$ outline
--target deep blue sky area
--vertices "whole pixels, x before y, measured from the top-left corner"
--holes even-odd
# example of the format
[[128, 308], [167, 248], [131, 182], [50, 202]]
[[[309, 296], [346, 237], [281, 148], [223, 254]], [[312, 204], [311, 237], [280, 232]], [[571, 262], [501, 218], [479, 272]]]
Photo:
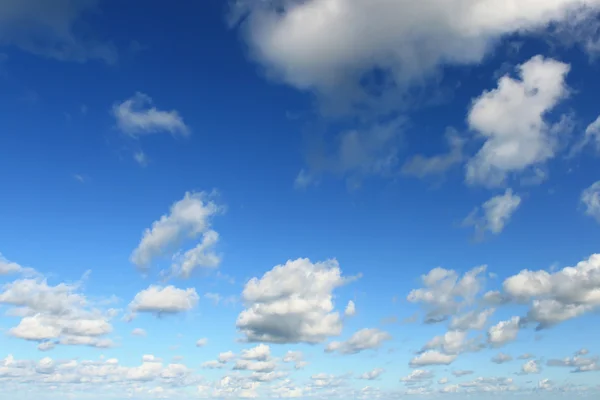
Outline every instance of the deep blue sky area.
[[598, 398], [600, 279], [599, 229], [600, 217], [600, 110], [597, 99], [600, 88], [600, 0], [519, 1], [459, 0], [265, 0], [199, 1], [7, 0], [0, 2], [0, 356], [0, 385], [11, 399], [282, 399], [492, 398]]

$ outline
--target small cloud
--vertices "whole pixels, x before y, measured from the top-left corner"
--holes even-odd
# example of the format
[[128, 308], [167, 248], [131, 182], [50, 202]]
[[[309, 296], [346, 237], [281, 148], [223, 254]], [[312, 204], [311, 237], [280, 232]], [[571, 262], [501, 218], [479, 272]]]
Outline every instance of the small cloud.
[[134, 160], [141, 166], [144, 167], [148, 165], [149, 160], [147, 156], [142, 150], [135, 152], [133, 156]]

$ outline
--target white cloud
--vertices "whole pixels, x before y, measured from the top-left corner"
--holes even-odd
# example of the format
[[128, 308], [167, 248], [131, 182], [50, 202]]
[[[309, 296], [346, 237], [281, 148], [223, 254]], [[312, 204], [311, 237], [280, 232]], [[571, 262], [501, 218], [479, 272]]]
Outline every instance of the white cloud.
[[547, 361], [547, 366], [556, 367], [563, 367], [572, 368], [572, 372], [581, 372], [600, 371], [599, 357], [586, 357], [576, 356], [572, 358], [558, 359], [551, 359]]
[[473, 374], [474, 372], [475, 371], [467, 370], [456, 370], [451, 373], [456, 377], [460, 377]]
[[19, 324], [8, 331], [10, 335], [26, 340], [42, 342], [38, 348], [43, 351], [49, 350], [57, 343], [68, 345], [84, 345], [98, 347], [106, 347], [111, 346], [113, 342], [103, 337], [112, 332], [112, 326], [110, 320], [114, 315], [114, 310], [105, 311], [97, 308], [84, 295], [79, 292], [79, 285], [62, 283], [55, 286], [48, 285], [44, 277], [40, 276], [34, 279], [20, 279], [3, 285], [0, 291], [0, 303], [11, 307], [8, 312], [13, 312], [17, 316], [21, 317]]
[[496, 363], [497, 364], [501, 364], [512, 361], [513, 360], [512, 356], [509, 355], [504, 353], [498, 353], [497, 355], [492, 358], [492, 362]]
[[434, 375], [431, 371], [426, 370], [416, 369], [411, 372], [408, 376], [401, 378], [401, 381], [407, 383], [418, 382], [432, 379]]
[[183, 198], [172, 205], [169, 213], [153, 223], [151, 228], [145, 230], [139, 245], [131, 254], [131, 261], [140, 268], [147, 268], [148, 264], [156, 257], [161, 255], [181, 243], [185, 238], [193, 238], [203, 234], [203, 239], [198, 248], [189, 251], [175, 263], [172, 272], [179, 276], [186, 277], [197, 267], [202, 266], [214, 267], [217, 260], [210, 250], [218, 240], [218, 235], [210, 229], [211, 218], [223, 211], [223, 207], [216, 204], [213, 200], [214, 196], [204, 192], [198, 193], [191, 193], [187, 192]]
[[173, 286], [169, 286], [163, 287], [151, 284], [148, 288], [137, 293], [133, 300], [129, 305], [130, 310], [134, 313], [139, 312], [146, 312], [160, 314], [170, 314], [188, 311], [196, 307], [199, 301], [199, 297], [194, 288], [180, 289]]
[[457, 357], [457, 355], [450, 355], [442, 353], [436, 350], [429, 350], [420, 354], [413, 358], [410, 362], [410, 366], [414, 368], [415, 367], [434, 365], [448, 365], [452, 363]]
[[459, 274], [453, 270], [448, 270], [439, 267], [431, 270], [427, 275], [423, 275], [421, 278], [425, 288], [415, 289], [411, 291], [407, 297], [408, 301], [414, 303], [422, 303], [427, 310], [426, 321], [431, 322], [439, 321], [459, 311], [461, 307], [472, 302], [481, 289], [483, 284], [483, 278], [479, 276], [486, 270], [486, 266], [479, 266], [465, 273], [463, 277], [459, 279]]
[[550, 390], [553, 386], [553, 382], [548, 379], [543, 379], [538, 382], [538, 388], [542, 390]]
[[454, 165], [461, 163], [464, 159], [463, 151], [464, 141], [455, 131], [449, 131], [446, 136], [450, 150], [446, 154], [431, 156], [430, 157], [419, 154], [412, 157], [406, 161], [401, 170], [403, 174], [420, 178], [424, 178], [429, 176], [442, 174]]
[[146, 336], [146, 332], [144, 329], [140, 328], [136, 328], [132, 330], [131, 335], [135, 336], [144, 337]]
[[543, 329], [582, 315], [596, 309], [600, 306], [600, 254], [594, 254], [586, 260], [580, 261], [575, 267], [566, 267], [556, 272], [552, 273], [543, 270], [537, 271], [524, 270], [517, 274], [506, 279], [503, 284], [504, 291], [518, 302], [526, 302], [533, 298], [530, 309], [527, 315], [527, 319], [538, 323], [537, 329]]
[[447, 331], [444, 335], [436, 336], [424, 346], [423, 350], [439, 349], [448, 354], [459, 354], [468, 351], [478, 350], [478, 347], [473, 340], [467, 339], [468, 335], [468, 331]]
[[368, 380], [376, 380], [385, 370], [381, 368], [376, 368], [372, 370], [364, 373], [359, 376], [359, 379]]
[[521, 203], [521, 197], [513, 193], [511, 189], [507, 189], [504, 194], [495, 196], [484, 202], [480, 209], [479, 207], [475, 208], [463, 222], [463, 226], [474, 226], [478, 237], [482, 237], [486, 231], [496, 235], [502, 232], [504, 228]]
[[135, 152], [133, 156], [134, 160], [141, 166], [143, 167], [147, 166], [148, 162], [149, 162], [148, 157], [144, 151], [140, 150], [136, 152]]
[[[394, 1], [382, 0], [360, 1], [324, 0], [261, 2], [237, 0], [233, 9], [233, 20], [243, 19], [243, 32], [253, 58], [266, 68], [267, 75], [302, 90], [314, 91], [324, 99], [339, 103], [346, 99], [350, 103], [384, 108], [392, 103], [399, 103], [410, 95], [402, 96], [411, 86], [423, 84], [443, 65], [464, 65], [479, 64], [493, 49], [500, 39], [506, 35], [546, 29], [550, 23], [563, 23], [569, 21], [573, 11], [582, 5], [581, 0], [559, 0], [548, 2], [533, 0], [499, 2], [491, 0], [453, 0], [440, 3], [434, 0], [417, 1], [403, 0]], [[383, 74], [382, 85], [370, 85], [363, 82], [375, 68]], [[600, 6], [597, 0], [588, 0], [582, 13], [593, 17]], [[393, 91], [399, 91], [402, 95], [393, 95]]]
[[501, 346], [509, 342], [516, 340], [518, 333], [520, 328], [521, 318], [517, 317], [512, 317], [511, 319], [506, 321], [502, 321], [495, 325], [489, 328], [488, 333], [488, 341], [491, 345], [496, 346]]
[[585, 213], [593, 218], [600, 223], [600, 181], [597, 181], [587, 188], [582, 191], [580, 199], [581, 203], [585, 206]]
[[19, 274], [30, 275], [34, 274], [36, 272], [31, 268], [27, 268], [20, 265], [14, 262], [12, 262], [3, 257], [0, 252], [0, 276], [5, 275]]
[[600, 152], [600, 115], [598, 118], [587, 126], [585, 130], [584, 135], [573, 147], [571, 150], [570, 155], [574, 155], [578, 153], [585, 147], [591, 143], [595, 148], [596, 152]]
[[569, 94], [564, 80], [570, 69], [569, 65], [554, 60], [536, 56], [518, 67], [520, 81], [507, 76], [501, 78], [496, 89], [484, 93], [474, 101], [468, 116], [469, 127], [477, 132], [486, 140], [481, 149], [467, 164], [466, 178], [468, 183], [494, 186], [503, 184], [508, 174], [522, 172], [532, 167], [537, 166], [554, 157], [557, 149], [560, 124], [553, 128], [546, 120], [547, 113]]
[[247, 308], [239, 314], [236, 324], [248, 341], [255, 342], [286, 343], [320, 343], [330, 336], [336, 336], [341, 333], [342, 323], [339, 312], [334, 311], [333, 291], [350, 280], [343, 277], [337, 261], [333, 260], [313, 264], [307, 259], [297, 259], [275, 267], [260, 278], [253, 278], [245, 284], [242, 296]]
[[356, 312], [356, 309], [355, 304], [351, 299], [348, 303], [344, 313], [345, 316], [350, 317], [355, 316]]
[[536, 374], [540, 372], [538, 363], [534, 360], [530, 360], [523, 365], [521, 371], [522, 374]]
[[228, 352], [224, 352], [219, 354], [218, 359], [219, 362], [222, 363], [227, 363], [235, 358], [235, 354], [233, 352], [229, 351]]
[[472, 330], [482, 330], [485, 326], [488, 319], [496, 310], [492, 308], [487, 310], [479, 311], [474, 311], [474, 310], [462, 315], [454, 316], [451, 321], [449, 328], [452, 330], [459, 330], [463, 331]]
[[270, 347], [263, 344], [259, 344], [258, 346], [248, 349], [242, 350], [241, 357], [242, 359], [249, 360], [265, 361], [271, 359]]
[[189, 135], [190, 130], [176, 110], [166, 111], [159, 110], [153, 106], [153, 101], [149, 96], [143, 93], [137, 92], [134, 96], [120, 103], [115, 104], [112, 109], [112, 113], [116, 120], [118, 128], [124, 133], [134, 136], [138, 136], [163, 132], [167, 132], [173, 134], [179, 134], [185, 136]]
[[204, 347], [208, 343], [208, 339], [206, 338], [201, 338], [196, 341], [196, 347]]
[[24, 51], [37, 55], [64, 61], [84, 62], [91, 59], [101, 60], [109, 64], [114, 64], [118, 57], [116, 49], [111, 44], [85, 39], [76, 34], [75, 27], [81, 24], [83, 15], [96, 11], [97, 0], [55, 0], [51, 4], [44, 0], [3, 0], [0, 4], [0, 45], [13, 45]]
[[327, 345], [325, 351], [328, 352], [334, 352], [336, 351], [342, 354], [355, 354], [366, 350], [379, 348], [384, 342], [391, 339], [391, 337], [388, 333], [375, 328], [370, 329], [363, 329], [356, 332], [345, 342], [332, 342]]

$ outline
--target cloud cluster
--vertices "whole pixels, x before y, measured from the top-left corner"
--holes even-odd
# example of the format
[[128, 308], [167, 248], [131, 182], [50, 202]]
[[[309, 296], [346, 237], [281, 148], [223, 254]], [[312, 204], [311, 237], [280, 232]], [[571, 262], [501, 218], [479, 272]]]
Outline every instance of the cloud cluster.
[[342, 354], [355, 354], [370, 349], [377, 349], [386, 341], [392, 338], [388, 333], [372, 327], [371, 329], [365, 328], [353, 334], [347, 341], [341, 342], [335, 341], [328, 344], [325, 350], [327, 352], [338, 352]]
[[333, 291], [351, 280], [343, 277], [337, 260], [314, 263], [307, 259], [297, 259], [275, 267], [260, 278], [253, 278], [245, 284], [242, 296], [246, 309], [239, 314], [236, 326], [249, 342], [290, 343], [320, 343], [328, 337], [340, 335], [342, 327], [342, 320], [339, 312], [334, 311]]
[[[116, 310], [105, 310], [97, 307], [81, 293], [81, 283], [50, 285], [44, 277], [38, 274], [36, 278], [19, 279], [5, 284], [0, 288], [0, 304], [8, 306], [8, 315], [22, 318], [19, 323], [8, 331], [11, 336], [31, 341], [39, 342], [39, 349], [44, 351], [51, 350], [56, 344], [69, 345], [81, 345], [104, 348], [113, 346], [113, 342], [105, 336], [112, 332], [113, 327], [110, 321], [116, 314]], [[16, 269], [15, 264], [10, 263], [12, 269]]]

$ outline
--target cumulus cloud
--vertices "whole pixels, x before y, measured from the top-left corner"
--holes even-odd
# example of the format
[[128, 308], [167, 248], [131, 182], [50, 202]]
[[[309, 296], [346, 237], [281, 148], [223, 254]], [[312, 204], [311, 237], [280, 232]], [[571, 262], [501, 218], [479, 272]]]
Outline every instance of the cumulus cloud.
[[600, 181], [597, 181], [587, 188], [582, 191], [580, 199], [585, 208], [585, 214], [593, 218], [600, 223]]
[[244, 334], [247, 341], [254, 342], [285, 343], [320, 343], [330, 336], [336, 336], [341, 333], [342, 323], [339, 312], [334, 311], [333, 291], [351, 280], [343, 277], [337, 260], [314, 263], [307, 259], [297, 259], [275, 267], [260, 278], [253, 278], [246, 283], [242, 295], [246, 308], [239, 314], [236, 324], [238, 329]]
[[172, 205], [169, 214], [164, 215], [158, 220], [153, 223], [151, 228], [146, 229], [138, 246], [132, 253], [130, 259], [139, 268], [146, 269], [155, 257], [162, 255], [169, 251], [173, 254], [172, 249], [180, 245], [183, 240], [193, 238], [202, 235], [202, 240], [200, 244], [182, 255], [177, 254], [170, 273], [182, 277], [189, 277], [194, 269], [201, 267], [215, 268], [219, 263], [219, 257], [214, 254], [212, 249], [218, 240], [218, 234], [210, 229], [212, 217], [222, 212], [223, 207], [215, 203], [213, 195], [204, 192], [196, 193], [187, 192], [183, 198]]
[[513, 317], [509, 320], [505, 321], [501, 321], [495, 325], [489, 328], [488, 333], [488, 342], [493, 346], [501, 346], [509, 342], [516, 340], [520, 327], [521, 321], [521, 317]]
[[159, 314], [173, 314], [188, 311], [196, 307], [199, 301], [199, 297], [194, 288], [180, 289], [173, 286], [169, 286], [163, 287], [151, 284], [148, 288], [137, 293], [133, 300], [129, 305], [129, 307], [132, 313], [142, 312]]
[[176, 110], [164, 111], [154, 108], [152, 99], [147, 95], [143, 93], [137, 92], [134, 96], [120, 103], [115, 104], [112, 109], [113, 116], [116, 119], [117, 127], [124, 133], [135, 137], [150, 134], [165, 132], [187, 136], [190, 130]]
[[521, 369], [521, 374], [536, 374], [540, 372], [539, 366], [537, 361], [533, 360], [530, 360], [523, 365]]
[[449, 365], [457, 358], [457, 354], [444, 354], [439, 351], [435, 350], [428, 350], [418, 355], [411, 360], [409, 365], [414, 368], [415, 367], [427, 366], [434, 365]]
[[[403, 93], [409, 88], [425, 83], [437, 72], [440, 66], [478, 64], [490, 53], [501, 38], [509, 34], [544, 30], [551, 24], [560, 24], [568, 21], [573, 11], [582, 5], [581, 0], [561, 0], [550, 2], [531, 0], [520, 1], [518, 7], [512, 2], [500, 2], [489, 0], [453, 0], [442, 3], [432, 0], [415, 2], [410, 0], [390, 1], [384, 0], [347, 2], [340, 0], [323, 0], [262, 2], [238, 0], [232, 10], [232, 21], [241, 21], [244, 37], [249, 46], [252, 57], [265, 68], [268, 76], [303, 90], [315, 92], [323, 99], [339, 103], [345, 99], [353, 105], [376, 107], [380, 110], [390, 103], [398, 103], [402, 97], [389, 94], [395, 91]], [[583, 10], [588, 15], [594, 16], [600, 6], [597, 0], [591, 0]], [[368, 83], [373, 70], [377, 70], [383, 83], [377, 85]]]
[[483, 283], [483, 279], [480, 275], [486, 270], [486, 266], [479, 266], [467, 272], [459, 280], [459, 274], [453, 270], [448, 270], [440, 267], [432, 269], [428, 274], [422, 276], [421, 279], [425, 287], [412, 290], [407, 297], [408, 301], [414, 303], [421, 303], [427, 311], [425, 320], [431, 322], [443, 321], [448, 316], [456, 314], [461, 308], [474, 300], [476, 295], [481, 291]]
[[208, 343], [208, 339], [206, 338], [201, 338], [196, 341], [196, 347], [204, 347]]
[[241, 357], [242, 359], [249, 360], [265, 361], [270, 359], [271, 357], [270, 347], [263, 344], [259, 344], [258, 346], [248, 349], [242, 350]]
[[4, 0], [0, 5], [0, 45], [14, 46], [29, 53], [62, 61], [84, 62], [88, 60], [100, 60], [109, 64], [114, 64], [119, 56], [113, 44], [84, 39], [75, 28], [82, 22], [83, 15], [97, 10], [97, 0], [56, 0], [51, 4], [43, 0]]
[[377, 349], [386, 341], [391, 339], [391, 337], [388, 333], [375, 328], [370, 329], [363, 329], [355, 333], [345, 342], [339, 342], [335, 341], [328, 344], [325, 350], [327, 352], [338, 352], [342, 354], [355, 354], [370, 349]]
[[468, 339], [468, 331], [449, 331], [442, 335], [436, 336], [432, 339], [424, 346], [423, 350], [439, 349], [440, 350], [447, 354], [460, 354], [469, 351], [476, 351], [480, 349], [480, 347], [474, 339]]
[[354, 302], [350, 300], [347, 305], [344, 314], [345, 316], [350, 317], [354, 316], [356, 313], [356, 309], [355, 304]]
[[532, 167], [537, 166], [554, 157], [559, 142], [558, 137], [561, 132], [560, 124], [553, 126], [546, 120], [547, 113], [569, 94], [565, 79], [570, 69], [569, 65], [550, 59], [536, 56], [518, 67], [520, 80], [513, 79], [507, 75], [501, 78], [496, 89], [484, 93], [474, 101], [468, 116], [468, 123], [471, 129], [479, 133], [484, 140], [484, 144], [478, 152], [467, 164], [466, 179], [468, 183], [492, 186], [503, 184], [509, 174], [522, 172]]
[[542, 270], [537, 271], [523, 270], [517, 274], [506, 279], [503, 284], [503, 288], [506, 293], [518, 302], [526, 302], [532, 300], [527, 316], [527, 320], [539, 323], [536, 329], [544, 329], [594, 310], [600, 305], [600, 254], [594, 254], [586, 260], [580, 261], [575, 267], [566, 267], [556, 272], [552, 273]]
[[49, 350], [57, 343], [68, 345], [83, 345], [97, 347], [111, 347], [113, 342], [103, 337], [112, 332], [113, 328], [110, 321], [114, 314], [114, 310], [103, 310], [94, 306], [80, 291], [79, 284], [71, 284], [61, 283], [55, 286], [49, 285], [46, 279], [40, 276], [32, 279], [20, 279], [3, 285], [0, 290], [0, 303], [11, 307], [8, 311], [22, 318], [17, 326], [10, 328], [8, 332], [12, 336], [27, 340], [41, 342], [40, 350], [44, 351]]
[[513, 193], [511, 189], [507, 189], [504, 194], [495, 196], [483, 203], [481, 208], [477, 207], [467, 216], [463, 222], [463, 226], [475, 226], [476, 236], [482, 238], [486, 231], [496, 235], [502, 232], [504, 228], [521, 203], [521, 197]]
[[22, 266], [17, 263], [9, 261], [0, 253], [0, 276], [5, 275], [9, 275], [18, 274], [25, 275], [29, 276], [35, 274], [35, 270], [31, 268], [27, 268]]

